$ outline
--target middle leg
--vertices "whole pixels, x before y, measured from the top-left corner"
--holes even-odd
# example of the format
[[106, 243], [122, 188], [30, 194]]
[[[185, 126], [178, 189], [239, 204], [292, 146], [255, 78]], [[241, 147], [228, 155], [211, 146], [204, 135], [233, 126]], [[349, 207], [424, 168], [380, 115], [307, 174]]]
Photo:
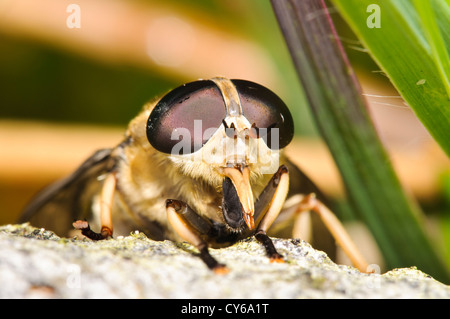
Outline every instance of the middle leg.
[[304, 198], [299, 202], [295, 213], [298, 215], [303, 214], [306, 212], [311, 211], [319, 215], [320, 218], [338, 244], [349, 258], [354, 266], [362, 272], [368, 272], [368, 264], [363, 256], [349, 235], [340, 221], [328, 207], [315, 197], [314, 193], [302, 197]]

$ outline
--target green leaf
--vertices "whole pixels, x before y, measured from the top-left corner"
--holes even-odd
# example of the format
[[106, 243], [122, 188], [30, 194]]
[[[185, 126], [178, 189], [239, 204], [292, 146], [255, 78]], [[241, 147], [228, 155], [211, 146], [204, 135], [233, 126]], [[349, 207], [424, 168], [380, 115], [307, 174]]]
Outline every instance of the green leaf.
[[[428, 0], [413, 1], [409, 0], [332, 0], [338, 10], [377, 63], [386, 74], [396, 88], [443, 150], [450, 156], [450, 67], [448, 53], [450, 46], [450, 7], [446, 1]], [[375, 3], [379, 6], [381, 23], [380, 28], [370, 28], [367, 23], [372, 13], [367, 11], [368, 6]]]
[[[406, 196], [391, 165], [388, 157], [371, 122], [358, 82], [341, 45], [323, 1], [313, 0], [272, 0], [272, 5], [300, 79], [318, 128], [329, 148], [341, 173], [353, 209], [368, 225], [383, 252], [388, 267], [416, 266], [438, 279], [450, 283], [448, 270], [433, 248], [423, 229], [423, 215], [416, 203]], [[360, 0], [350, 1], [355, 7]], [[421, 80], [418, 72], [414, 81]]]

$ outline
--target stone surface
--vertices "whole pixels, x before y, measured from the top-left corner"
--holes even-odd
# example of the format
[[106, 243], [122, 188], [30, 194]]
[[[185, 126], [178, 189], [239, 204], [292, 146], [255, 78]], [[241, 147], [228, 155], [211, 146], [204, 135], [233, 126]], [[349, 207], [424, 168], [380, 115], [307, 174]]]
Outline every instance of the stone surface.
[[285, 298], [450, 298], [450, 287], [438, 282], [415, 268], [396, 269], [384, 274], [363, 274], [354, 268], [335, 264], [322, 252], [314, 250], [308, 243], [298, 240], [273, 239], [278, 251], [284, 255], [287, 262], [280, 264], [269, 262], [260, 244], [253, 239], [244, 240], [230, 247], [210, 251], [218, 260], [227, 264], [231, 271], [225, 275], [217, 275], [206, 268], [202, 261], [195, 254], [197, 250], [186, 244], [178, 244], [170, 241], [154, 242], [141, 233], [135, 233], [126, 237], [97, 242], [87, 240], [61, 238], [49, 231], [24, 224], [0, 226], [0, 298]]

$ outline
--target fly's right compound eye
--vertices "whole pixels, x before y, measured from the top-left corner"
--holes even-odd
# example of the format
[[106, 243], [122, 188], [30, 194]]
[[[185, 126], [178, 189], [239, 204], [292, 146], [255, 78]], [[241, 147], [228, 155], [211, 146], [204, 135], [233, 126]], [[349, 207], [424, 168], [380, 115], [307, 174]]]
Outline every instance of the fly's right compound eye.
[[[190, 82], [171, 91], [162, 98], [154, 108], [149, 117], [147, 124], [147, 138], [151, 145], [157, 150], [164, 153], [179, 155], [189, 154], [197, 151], [208, 141], [211, 136], [204, 134], [206, 129], [213, 128], [219, 128], [226, 115], [226, 110], [222, 95], [218, 87], [212, 81], [206, 80]], [[175, 147], [178, 145], [183, 147]]]

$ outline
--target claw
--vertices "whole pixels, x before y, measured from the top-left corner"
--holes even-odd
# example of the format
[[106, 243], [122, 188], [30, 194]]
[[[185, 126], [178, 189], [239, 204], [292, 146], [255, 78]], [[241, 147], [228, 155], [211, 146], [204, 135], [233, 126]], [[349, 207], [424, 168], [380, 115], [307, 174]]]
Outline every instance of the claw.
[[219, 265], [215, 267], [211, 270], [213, 270], [215, 274], [222, 275], [224, 275], [230, 272], [229, 268], [224, 265]]
[[88, 221], [84, 220], [75, 220], [72, 225], [75, 229], [80, 230], [83, 235], [92, 240], [102, 240], [112, 236], [112, 232], [108, 227], [104, 226], [102, 228], [101, 232], [97, 233], [91, 230]]

